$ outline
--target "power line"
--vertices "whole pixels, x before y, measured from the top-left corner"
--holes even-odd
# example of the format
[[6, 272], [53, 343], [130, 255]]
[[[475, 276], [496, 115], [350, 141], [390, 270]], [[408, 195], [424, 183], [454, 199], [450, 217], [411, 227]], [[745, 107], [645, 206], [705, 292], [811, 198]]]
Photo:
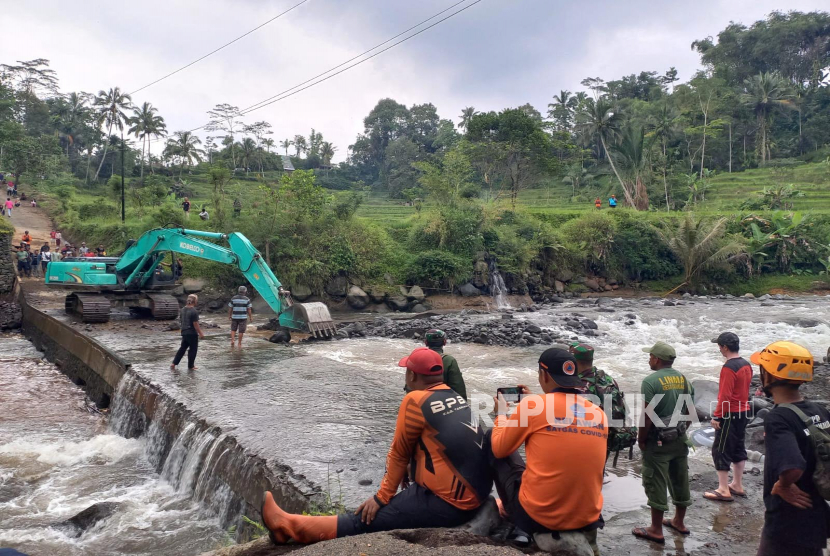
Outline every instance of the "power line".
[[128, 95], [132, 95], [162, 81], [192, 66], [247, 36], [285, 15], [310, 0], [303, 0], [298, 3], [254, 28], [195, 60], [180, 68], [152, 82], [137, 89]]
[[[454, 4], [387, 40], [340, 64], [320, 74], [282, 92], [250, 106], [240, 113], [244, 115], [299, 93], [347, 71], [417, 36], [481, 2], [483, 0], [475, 0], [471, 3], [424, 28], [359, 61], [344, 68], [334, 73], [330, 73], [371, 52], [395, 39], [449, 11], [469, 0], [461, 0]], [[205, 124], [188, 131], [192, 132], [200, 130], [210, 125]], [[160, 138], [149, 141], [151, 142], [163, 140]], [[331, 74], [321, 79], [317, 79], [327, 74]]]

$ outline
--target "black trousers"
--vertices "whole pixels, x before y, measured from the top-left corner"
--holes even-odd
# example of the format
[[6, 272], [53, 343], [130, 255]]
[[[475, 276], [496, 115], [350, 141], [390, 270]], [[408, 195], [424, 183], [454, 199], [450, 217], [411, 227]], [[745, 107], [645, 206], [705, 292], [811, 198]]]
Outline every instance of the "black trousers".
[[748, 459], [745, 447], [745, 433], [749, 418], [747, 412], [732, 414], [720, 419], [721, 428], [717, 430], [712, 448], [712, 455], [716, 470], [721, 471], [728, 471], [733, 463], [737, 463]]
[[173, 361], [173, 365], [178, 365], [184, 356], [185, 352], [188, 351], [188, 368], [193, 369], [198, 349], [199, 338], [198, 334], [183, 334], [180, 347], [177, 352]]
[[337, 523], [337, 537], [341, 537], [397, 529], [409, 529], [439, 527], [454, 527], [462, 525], [474, 517], [477, 510], [460, 510], [418, 484], [413, 484], [394, 496], [386, 506], [382, 506], [369, 526], [361, 521], [360, 516], [351, 512], [339, 515]]

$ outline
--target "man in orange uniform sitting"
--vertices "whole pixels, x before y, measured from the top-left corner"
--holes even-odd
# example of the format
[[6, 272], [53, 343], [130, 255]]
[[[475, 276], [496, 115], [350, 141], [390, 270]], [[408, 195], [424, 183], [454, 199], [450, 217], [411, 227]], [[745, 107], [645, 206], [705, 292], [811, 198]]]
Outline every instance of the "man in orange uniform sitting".
[[[579, 394], [583, 386], [572, 354], [563, 349], [549, 348], [539, 358], [538, 380], [545, 395], [528, 395], [522, 399], [514, 413], [508, 418], [506, 405], [502, 399], [497, 400], [497, 415], [491, 438], [492, 453], [497, 459], [494, 465], [496, 485], [503, 508], [517, 527], [533, 535], [541, 549], [553, 552], [564, 547], [564, 543], [588, 545], [598, 555], [597, 532], [604, 524], [601, 514], [603, 499], [601, 490], [606, 457], [607, 417], [601, 409]], [[517, 450], [525, 444], [527, 461], [526, 466]]]
[[[283, 543], [291, 539], [301, 543], [310, 543], [340, 537], [388, 530], [433, 527], [454, 527], [469, 521], [489, 495], [492, 488], [489, 454], [484, 449], [484, 431], [472, 419], [471, 410], [466, 400], [443, 383], [443, 367], [441, 355], [425, 347], [417, 349], [399, 362], [399, 366], [406, 367], [406, 382], [409, 392], [404, 396], [399, 410], [394, 437], [387, 456], [386, 471], [378, 492], [363, 503], [354, 514], [318, 517], [289, 514], [278, 507], [270, 492], [266, 492], [262, 512], [263, 522], [270, 531], [273, 542]], [[407, 473], [407, 467], [414, 458], [415, 472], [412, 485], [397, 494], [398, 487]]]

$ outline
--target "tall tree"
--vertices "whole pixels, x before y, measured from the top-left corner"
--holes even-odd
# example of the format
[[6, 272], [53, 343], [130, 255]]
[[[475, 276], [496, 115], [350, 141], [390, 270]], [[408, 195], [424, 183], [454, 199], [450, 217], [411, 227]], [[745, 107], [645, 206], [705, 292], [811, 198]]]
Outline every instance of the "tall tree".
[[336, 149], [331, 142], [325, 141], [321, 143], [320, 152], [320, 156], [324, 166], [331, 166], [331, 161], [335, 153]]
[[635, 207], [634, 195], [625, 184], [609, 152], [608, 143], [615, 137], [619, 130], [620, 117], [607, 100], [601, 98], [595, 101], [586, 103], [586, 110], [580, 113], [580, 120], [579, 124], [587, 134], [597, 137], [613, 171], [623, 191], [626, 202], [630, 207]]
[[174, 133], [174, 138], [168, 140], [167, 148], [168, 154], [179, 159], [180, 163], [180, 170], [179, 179], [181, 179], [185, 165], [191, 167], [194, 161], [201, 162], [204, 151], [198, 147], [201, 143], [200, 139], [189, 131], [178, 131]]
[[294, 145], [294, 141], [290, 139], [285, 139], [279, 142], [280, 147], [284, 149], [285, 153], [285, 156], [288, 156], [288, 149], [292, 146]]
[[572, 120], [574, 111], [577, 105], [577, 98], [571, 94], [569, 90], [561, 90], [559, 94], [553, 97], [555, 102], [548, 105], [548, 118], [554, 121], [557, 131], [570, 131], [572, 126]]
[[458, 127], [466, 131], [468, 125], [471, 119], [479, 113], [474, 107], [470, 106], [462, 109], [460, 117], [461, 121]]
[[133, 116], [130, 120], [132, 127], [127, 131], [142, 141], [142, 152], [140, 168], [140, 178], [142, 184], [145, 154], [148, 139], [155, 137], [161, 137], [166, 135], [166, 124], [163, 118], [157, 114], [157, 109], [148, 102], [144, 102], [140, 108], [133, 108]]
[[782, 108], [790, 108], [794, 107], [792, 91], [785, 79], [779, 73], [761, 73], [750, 78], [745, 81], [745, 91], [741, 97], [743, 102], [752, 109], [756, 117], [759, 137], [756, 147], [760, 156], [760, 164], [763, 166], [771, 155], [769, 130], [772, 124], [775, 112]]
[[293, 142], [296, 152], [296, 156], [299, 157], [303, 154], [308, 152], [308, 143], [306, 138], [302, 135], [295, 135]]
[[208, 131], [220, 130], [227, 133], [231, 139], [230, 144], [233, 168], [236, 169], [235, 134], [242, 124], [240, 119], [243, 115], [239, 108], [226, 103], [222, 103], [217, 105], [212, 109], [207, 112], [210, 118], [209, 124], [204, 128]]
[[649, 204], [647, 185], [651, 168], [648, 154], [650, 147], [646, 140], [643, 128], [630, 123], [621, 131], [619, 143], [612, 147], [614, 157], [618, 159], [625, 178], [624, 190], [632, 192], [633, 206], [639, 210], [648, 210]]
[[94, 179], [97, 180], [106, 157], [109, 143], [109, 138], [112, 134], [113, 126], [123, 133], [125, 125], [130, 119], [126, 111], [132, 108], [132, 104], [130, 95], [122, 92], [119, 87], [109, 88], [108, 91], [100, 90], [94, 101], [94, 105], [98, 111], [98, 119], [99, 127], [107, 126], [107, 133], [104, 142], [104, 152], [97, 170]]

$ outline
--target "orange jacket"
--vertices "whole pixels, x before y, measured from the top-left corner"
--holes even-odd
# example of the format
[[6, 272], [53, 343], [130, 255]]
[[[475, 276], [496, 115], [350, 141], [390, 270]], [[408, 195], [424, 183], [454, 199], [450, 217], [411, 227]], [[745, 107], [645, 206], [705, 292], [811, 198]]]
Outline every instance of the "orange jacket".
[[414, 458], [415, 474], [412, 478], [416, 483], [429, 490], [450, 504], [462, 510], [477, 509], [489, 495], [492, 485], [488, 456], [483, 448], [484, 432], [476, 423], [472, 423], [471, 410], [466, 400], [441, 382], [429, 389], [409, 392], [402, 400], [398, 414], [395, 432], [387, 457], [386, 471], [376, 496], [385, 505], [393, 498], [407, 471], [407, 467]]
[[523, 474], [519, 497], [520, 503], [531, 518], [551, 530], [560, 531], [579, 529], [597, 521], [603, 506], [602, 486], [607, 446], [607, 418], [603, 411], [584, 397], [569, 392], [556, 392], [538, 396], [528, 396], [521, 401], [515, 413], [508, 418], [504, 416], [497, 417], [492, 434], [492, 452], [498, 458], [507, 457], [525, 443], [526, 451], [526, 469]]

